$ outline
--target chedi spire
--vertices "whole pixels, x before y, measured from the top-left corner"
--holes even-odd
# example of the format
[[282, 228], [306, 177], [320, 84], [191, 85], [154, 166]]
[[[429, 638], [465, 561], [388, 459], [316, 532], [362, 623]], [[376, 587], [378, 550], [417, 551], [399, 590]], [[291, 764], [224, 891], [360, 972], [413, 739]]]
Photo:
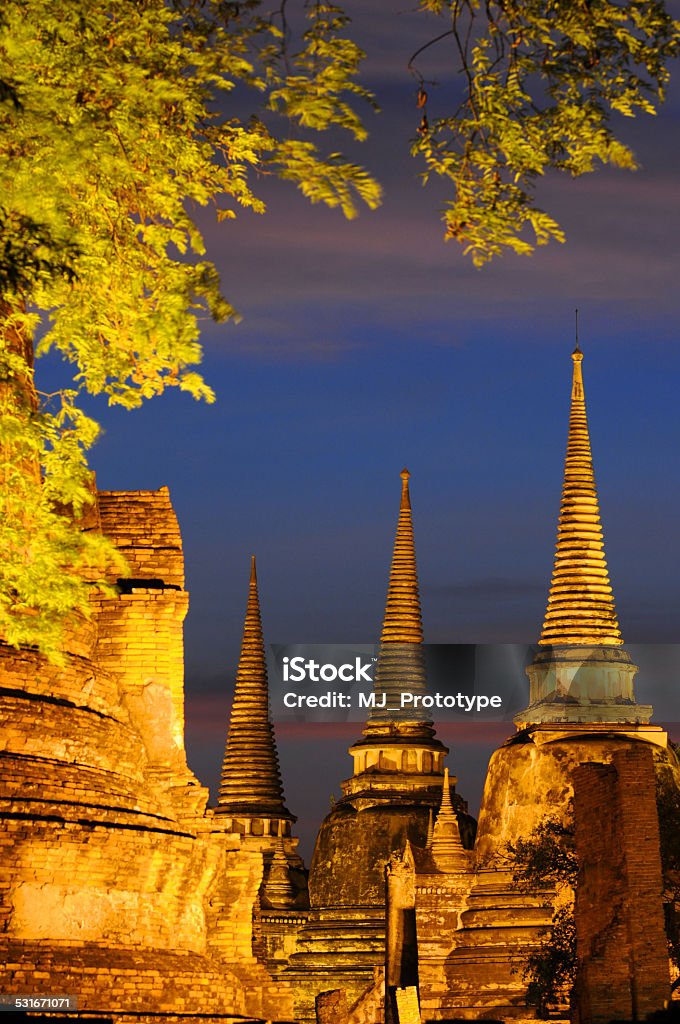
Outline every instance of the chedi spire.
[[651, 706], [637, 704], [634, 693], [634, 679], [637, 669], [622, 644], [606, 562], [588, 429], [582, 374], [582, 354], [577, 344], [573, 356], [573, 378], [568, 440], [554, 570], [539, 650], [526, 670], [530, 683], [530, 704], [513, 718], [520, 730], [537, 724], [560, 723], [582, 724], [647, 722], [652, 714]]
[[427, 788], [433, 775], [440, 777], [447, 748], [435, 738], [433, 724], [417, 698], [427, 695], [422, 623], [409, 489], [409, 472], [405, 468], [401, 474], [401, 499], [379, 653], [375, 669], [373, 702], [361, 740], [350, 748], [354, 761], [354, 777], [342, 786], [345, 795], [371, 786], [380, 773], [401, 774], [408, 778], [410, 788], [417, 782]]
[[401, 694], [425, 695], [427, 691], [423, 646], [423, 633], [409, 486], [410, 473], [405, 468], [400, 474], [402, 482], [400, 508], [393, 553], [378, 661], [375, 672], [375, 685], [376, 707], [371, 711], [365, 732], [366, 737], [372, 734], [372, 725], [387, 722], [420, 722], [427, 735], [432, 735], [431, 722], [425, 712], [413, 704], [401, 705]]
[[583, 354], [577, 346], [573, 354], [573, 373], [570, 420], [555, 561], [544, 625], [539, 644], [544, 645], [619, 645], [623, 643], [616, 616], [614, 601], [607, 568], [588, 428], [582, 373]]
[[400, 475], [402, 481], [401, 500], [381, 638], [381, 643], [401, 643], [422, 644], [423, 640], [422, 621], [415, 553], [415, 548], [409, 487], [410, 472], [404, 468]]
[[258, 592], [255, 559], [253, 555], [241, 653], [239, 662], [218, 800], [216, 811], [250, 817], [255, 816], [272, 819], [293, 819], [284, 804], [283, 790], [273, 729], [269, 715], [268, 682]]

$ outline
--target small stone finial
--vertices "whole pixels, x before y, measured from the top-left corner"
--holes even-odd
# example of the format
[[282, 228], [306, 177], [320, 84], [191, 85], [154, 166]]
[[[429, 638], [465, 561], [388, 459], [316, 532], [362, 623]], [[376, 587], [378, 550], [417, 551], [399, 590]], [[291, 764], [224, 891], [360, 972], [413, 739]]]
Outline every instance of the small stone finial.
[[264, 895], [272, 906], [282, 909], [291, 907], [295, 900], [295, 890], [290, 879], [288, 862], [285, 853], [282, 836], [279, 830], [275, 849], [270, 865], [264, 889]]
[[256, 556], [253, 554], [251, 557], [250, 583], [257, 583], [256, 560]]
[[446, 813], [454, 813], [450, 795], [449, 768], [445, 766], [444, 770], [444, 774], [442, 794], [442, 798], [440, 806], [440, 814], [443, 810]]
[[462, 844], [457, 817], [451, 801], [448, 768], [446, 768], [444, 774], [441, 804], [435, 821], [430, 849], [435, 863], [438, 869], [445, 872], [463, 870], [468, 867], [468, 856]]

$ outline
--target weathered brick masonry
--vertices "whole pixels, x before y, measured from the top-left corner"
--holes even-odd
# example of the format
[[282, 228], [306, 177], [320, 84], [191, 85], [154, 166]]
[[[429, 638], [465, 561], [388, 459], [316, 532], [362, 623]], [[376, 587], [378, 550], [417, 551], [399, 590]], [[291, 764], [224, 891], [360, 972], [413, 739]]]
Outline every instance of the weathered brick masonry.
[[274, 982], [252, 953], [252, 917], [263, 875], [263, 853], [229, 831], [207, 806], [208, 793], [187, 768], [184, 747], [182, 623], [187, 609], [181, 539], [166, 487], [157, 492], [100, 492], [95, 520], [128, 560], [129, 571], [115, 595], [95, 598], [93, 620], [77, 622], [69, 634], [66, 666], [52, 667], [34, 652], [0, 646], [1, 779], [0, 784], [0, 934], [3, 993], [68, 993], [78, 995], [80, 1008], [105, 1013], [145, 1012], [239, 1014], [285, 1019], [292, 1004], [285, 985]]
[[578, 957], [577, 1018], [580, 1024], [603, 1024], [611, 1020], [639, 1020], [662, 1008], [670, 995], [667, 947], [661, 899], [663, 887], [656, 801], [656, 776], [651, 748], [642, 745], [615, 753], [611, 764], [586, 764], [574, 770], [574, 816], [579, 875], [576, 896], [576, 914]]

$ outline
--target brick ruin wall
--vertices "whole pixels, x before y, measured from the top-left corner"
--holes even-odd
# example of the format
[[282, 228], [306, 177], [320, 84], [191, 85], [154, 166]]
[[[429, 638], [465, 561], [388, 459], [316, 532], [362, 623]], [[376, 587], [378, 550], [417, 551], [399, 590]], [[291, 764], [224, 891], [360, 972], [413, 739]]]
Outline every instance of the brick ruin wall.
[[663, 1007], [670, 994], [668, 950], [665, 934], [662, 901], [663, 890], [656, 797], [656, 778], [651, 750], [644, 745], [615, 753], [611, 764], [584, 764], [574, 771], [574, 809], [576, 848], [579, 870], [576, 900], [577, 957], [576, 1012], [577, 1024], [603, 1024], [611, 1020], [640, 1020]]
[[0, 846], [0, 940], [3, 967], [0, 980], [2, 994], [55, 993], [78, 995], [80, 1009], [111, 1013], [171, 1012], [236, 1013], [284, 1018], [292, 1005], [285, 985], [276, 984], [252, 955], [252, 915], [263, 873], [262, 852], [244, 847], [206, 807], [208, 794], [187, 768], [184, 748], [182, 624], [187, 608], [180, 533], [166, 487], [156, 492], [101, 492], [98, 497], [98, 521], [128, 561], [128, 575], [114, 595], [94, 598], [92, 620], [80, 620], [69, 632], [66, 666], [52, 666], [34, 652], [0, 646]]

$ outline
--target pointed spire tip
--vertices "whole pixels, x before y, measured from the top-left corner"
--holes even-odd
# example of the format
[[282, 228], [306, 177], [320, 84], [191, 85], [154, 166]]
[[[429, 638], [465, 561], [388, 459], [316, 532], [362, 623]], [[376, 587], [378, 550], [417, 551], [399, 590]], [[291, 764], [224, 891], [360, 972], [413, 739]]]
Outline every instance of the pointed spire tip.
[[407, 468], [405, 468], [401, 471], [400, 475], [402, 482], [401, 510], [410, 509], [410, 501], [409, 484], [410, 474]]
[[250, 582], [256, 582], [257, 578], [256, 573], [256, 557], [253, 553], [251, 556], [251, 563]]

